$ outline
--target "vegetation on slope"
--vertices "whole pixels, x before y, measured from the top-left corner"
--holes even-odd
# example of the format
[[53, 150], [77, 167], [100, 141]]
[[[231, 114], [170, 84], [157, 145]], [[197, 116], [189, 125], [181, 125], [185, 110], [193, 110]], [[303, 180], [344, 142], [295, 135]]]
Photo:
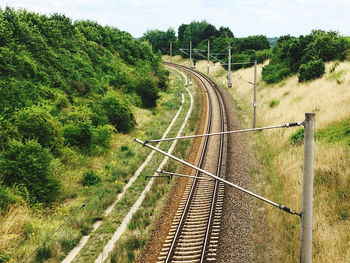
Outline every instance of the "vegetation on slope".
[[[52, 178], [49, 171], [50, 159], [62, 157], [62, 150], [71, 149], [89, 154], [100, 148], [108, 148], [113, 131], [127, 133], [135, 127], [136, 122], [130, 106], [154, 107], [160, 90], [165, 90], [167, 74], [160, 62], [160, 58], [155, 56], [147, 43], [135, 41], [130, 34], [108, 27], [103, 27], [91, 21], [78, 21], [73, 24], [71, 20], [63, 15], [55, 14], [51, 16], [40, 15], [22, 10], [16, 11], [10, 8], [0, 11], [0, 97], [0, 120], [1, 180], [4, 188], [18, 186], [29, 195], [29, 203], [47, 203], [54, 200], [59, 194], [59, 180]], [[0, 207], [6, 207], [6, 200]], [[41, 158], [44, 154], [48, 158]], [[26, 153], [23, 157], [20, 152]], [[26, 162], [22, 161], [28, 156]], [[37, 190], [38, 185], [43, 186]]]
[[272, 55], [269, 65], [265, 66], [262, 73], [263, 80], [269, 83], [277, 83], [285, 78], [294, 74], [299, 73], [299, 81], [302, 82], [309, 81], [321, 77], [325, 72], [324, 62], [335, 60], [343, 61], [349, 53], [350, 43], [350, 38], [348, 37], [340, 36], [338, 32], [332, 31], [326, 32], [322, 30], [314, 30], [308, 35], [302, 35], [298, 38], [288, 35], [279, 37], [272, 50]]
[[[56, 236], [53, 245], [47, 244], [39, 252], [39, 261], [49, 255], [57, 261], [78, 242], [82, 235], [90, 231], [93, 223], [100, 218], [105, 208], [109, 206], [147, 154], [144, 150], [136, 151], [130, 145], [133, 137], [137, 135], [153, 134], [158, 137], [166, 127], [180, 100], [164, 93], [167, 89], [168, 74], [161, 63], [160, 56], [154, 55], [149, 43], [134, 40], [130, 34], [111, 27], [103, 27], [92, 21], [72, 21], [64, 15], [56, 14], [49, 16], [7, 8], [0, 11], [0, 215], [0, 261], [20, 262], [42, 242], [48, 237], [50, 233], [70, 216], [69, 224], [64, 227], [64, 231]], [[165, 104], [159, 106], [158, 100]], [[79, 207], [86, 202], [85, 208]]]

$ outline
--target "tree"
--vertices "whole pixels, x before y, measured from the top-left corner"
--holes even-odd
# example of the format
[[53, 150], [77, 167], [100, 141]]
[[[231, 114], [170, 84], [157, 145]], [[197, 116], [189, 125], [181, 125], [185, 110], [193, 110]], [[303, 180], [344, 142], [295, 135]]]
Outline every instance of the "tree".
[[26, 188], [30, 196], [30, 202], [33, 203], [39, 202], [48, 203], [53, 201], [59, 193], [59, 182], [50, 174], [50, 164], [52, 157], [48, 149], [43, 148], [39, 143], [34, 140], [27, 140], [23, 143], [18, 141], [12, 140], [9, 144], [7, 150], [2, 155], [0, 161], [0, 169], [3, 176], [4, 184], [8, 186], [20, 185]]
[[234, 38], [234, 34], [232, 32], [229, 27], [225, 27], [221, 26], [219, 29], [219, 32], [220, 36], [224, 37], [233, 38]]

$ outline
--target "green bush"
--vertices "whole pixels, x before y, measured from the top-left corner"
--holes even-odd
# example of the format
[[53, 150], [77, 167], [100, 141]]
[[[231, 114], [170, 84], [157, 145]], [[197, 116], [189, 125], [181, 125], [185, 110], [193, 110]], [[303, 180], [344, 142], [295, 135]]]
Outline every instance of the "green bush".
[[136, 123], [135, 117], [134, 116], [128, 106], [121, 101], [117, 96], [116, 94], [110, 92], [102, 99], [101, 104], [107, 116], [110, 123], [111, 124], [120, 132], [126, 133], [130, 131], [135, 127]]
[[289, 140], [290, 144], [294, 145], [301, 144], [304, 142], [304, 128], [301, 128], [299, 129], [290, 136]]
[[277, 83], [284, 79], [286, 77], [290, 76], [291, 74], [291, 72], [289, 68], [281, 64], [270, 64], [268, 65], [263, 67], [262, 73], [262, 77], [264, 81], [271, 84], [273, 83]]
[[83, 174], [83, 177], [81, 183], [84, 186], [90, 186], [98, 184], [101, 180], [101, 179], [94, 171], [90, 170]]
[[8, 253], [4, 254], [1, 254], [0, 257], [0, 263], [4, 263], [9, 261], [11, 258], [10, 254], [6, 254]]
[[325, 63], [320, 59], [316, 60], [310, 61], [305, 64], [302, 64], [299, 69], [299, 76], [298, 78], [299, 82], [304, 82], [316, 79], [321, 77], [325, 72]]
[[11, 201], [8, 193], [6, 189], [6, 188], [1, 185], [0, 186], [0, 213], [7, 208], [7, 207], [10, 202]]
[[17, 127], [18, 131], [23, 137], [25, 139], [33, 139], [38, 141], [42, 146], [46, 147], [50, 147], [57, 146], [61, 143], [60, 138], [61, 124], [46, 110], [38, 106], [34, 106], [27, 108], [25, 108], [18, 112], [16, 116], [15, 125]]
[[41, 262], [43, 262], [48, 259], [51, 258], [52, 254], [51, 248], [45, 244], [39, 248], [37, 252], [36, 257], [35, 256], [36, 261]]
[[271, 107], [272, 108], [277, 106], [278, 104], [279, 106], [280, 101], [275, 99], [272, 99], [269, 103], [269, 107]]
[[4, 184], [8, 186], [21, 185], [27, 190], [30, 196], [30, 202], [33, 203], [39, 202], [46, 203], [53, 201], [59, 193], [59, 183], [50, 173], [50, 164], [52, 157], [48, 149], [43, 148], [37, 141], [32, 140], [28, 140], [23, 143], [13, 140], [8, 143], [9, 145], [8, 150], [3, 153], [0, 160], [0, 169], [3, 176]]
[[155, 81], [150, 77], [143, 77], [139, 82], [136, 88], [137, 95], [138, 94], [141, 98], [143, 107], [147, 108], [151, 108], [156, 106], [156, 102], [159, 97], [159, 90], [157, 86]]
[[113, 133], [114, 133], [115, 129], [113, 126], [109, 125], [106, 125], [102, 126], [98, 126], [97, 128], [93, 129], [92, 138], [92, 145], [107, 148], [109, 147], [112, 137]]
[[76, 146], [84, 148], [90, 146], [91, 141], [93, 132], [93, 127], [91, 121], [87, 120], [88, 121], [83, 121], [76, 123], [72, 123], [65, 126], [64, 125], [63, 133], [66, 143], [67, 143], [72, 146]]

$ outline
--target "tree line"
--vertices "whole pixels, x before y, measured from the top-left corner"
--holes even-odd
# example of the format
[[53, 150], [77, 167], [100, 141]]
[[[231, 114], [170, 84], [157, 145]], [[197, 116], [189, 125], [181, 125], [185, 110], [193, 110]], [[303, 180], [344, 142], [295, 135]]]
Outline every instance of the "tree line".
[[[243, 62], [252, 62], [257, 59], [258, 64], [270, 59], [269, 65], [263, 67], [263, 80], [268, 83], [276, 83], [291, 75], [298, 74], [299, 82], [309, 81], [321, 77], [325, 71], [325, 62], [333, 60], [343, 60], [349, 56], [350, 42], [349, 37], [340, 35], [337, 31], [312, 30], [310, 34], [297, 37], [286, 35], [272, 39], [273, 47], [270, 46], [270, 43], [266, 36], [260, 35], [241, 38], [235, 38], [233, 32], [227, 27], [220, 27], [219, 29], [205, 21], [198, 22], [194, 21], [189, 24], [183, 24], [178, 27], [177, 36], [175, 30], [171, 28], [166, 31], [154, 30], [148, 30], [141, 39], [146, 40], [151, 44], [154, 52], [159, 52], [162, 54], [169, 54], [169, 47], [172, 42], [173, 54], [188, 58], [188, 50], [191, 41], [193, 49], [202, 50], [203, 56], [199, 56], [198, 52], [193, 52], [193, 59], [205, 59], [208, 41], [210, 41], [210, 52], [214, 56], [210, 58], [215, 62], [219, 60], [226, 65], [228, 61], [228, 45], [232, 45], [232, 62], [236, 63]], [[252, 66], [248, 64], [244, 65], [232, 65], [232, 70]], [[179, 49], [187, 49], [185, 54]]]
[[[233, 48], [232, 53], [232, 62], [252, 62], [256, 59], [260, 64], [270, 57], [270, 43], [266, 36], [261, 35], [245, 37], [246, 38], [235, 38], [233, 32], [227, 27], [222, 26], [218, 29], [213, 25], [205, 21], [198, 22], [194, 21], [189, 24], [183, 24], [179, 26], [177, 36], [174, 29], [170, 28], [166, 31], [154, 30], [148, 30], [141, 39], [146, 40], [151, 44], [154, 52], [159, 52], [164, 55], [169, 53], [170, 42], [173, 48], [172, 53], [175, 55], [180, 55], [183, 57], [188, 57], [190, 42], [192, 42], [193, 49], [202, 50], [207, 51], [208, 39], [210, 42], [210, 51], [213, 56], [210, 60], [217, 61], [216, 59], [220, 60], [224, 63], [228, 63], [228, 46], [230, 43]], [[193, 59], [204, 59], [197, 52], [193, 52]], [[232, 69], [237, 69], [242, 67], [245, 65], [234, 65]], [[179, 49], [187, 49], [185, 54]], [[205, 55], [207, 53], [201, 52]]]

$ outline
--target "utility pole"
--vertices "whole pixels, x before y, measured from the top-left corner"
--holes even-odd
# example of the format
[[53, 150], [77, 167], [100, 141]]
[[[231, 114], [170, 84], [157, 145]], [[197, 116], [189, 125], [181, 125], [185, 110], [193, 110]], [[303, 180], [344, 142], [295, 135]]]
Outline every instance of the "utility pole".
[[314, 167], [313, 163], [314, 159], [314, 135], [315, 117], [315, 113], [306, 113], [304, 127], [305, 131], [304, 142], [303, 181], [302, 190], [302, 213], [301, 230], [300, 261], [302, 263], [312, 263], [312, 227], [313, 205], [313, 187]]
[[170, 63], [172, 63], [172, 42], [170, 42]]
[[257, 120], [257, 89], [257, 62], [255, 59], [254, 64], [254, 94], [253, 109], [254, 113], [253, 122], [253, 128], [256, 128]]
[[208, 59], [207, 66], [207, 74], [209, 74], [209, 69], [210, 63], [209, 65], [210, 59], [210, 40], [208, 40], [208, 54], [207, 61]]
[[231, 44], [229, 44], [228, 47], [228, 53], [229, 51], [228, 56], [228, 87], [231, 88], [232, 86], [232, 80], [231, 65]]
[[192, 72], [192, 41], [190, 41], [190, 71], [189, 80], [189, 84], [192, 85], [192, 78], [191, 80]]

